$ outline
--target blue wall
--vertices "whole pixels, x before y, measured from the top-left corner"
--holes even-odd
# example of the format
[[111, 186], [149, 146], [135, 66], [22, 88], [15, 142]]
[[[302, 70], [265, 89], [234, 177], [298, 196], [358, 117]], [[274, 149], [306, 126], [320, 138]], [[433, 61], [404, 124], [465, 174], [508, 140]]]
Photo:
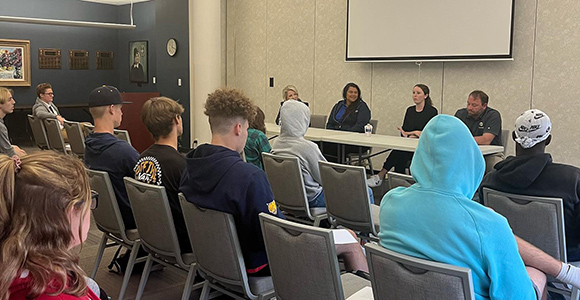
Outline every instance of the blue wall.
[[[104, 84], [116, 86], [123, 92], [145, 92], [158, 91], [163, 95], [180, 101], [187, 112], [183, 115], [184, 125], [183, 145], [189, 145], [189, 49], [188, 0], [159, 0], [134, 4], [133, 10], [135, 30], [106, 29], [11, 23], [0, 22], [0, 38], [31, 40], [31, 87], [11, 87], [14, 91], [17, 105], [32, 105], [36, 97], [35, 86], [42, 82], [49, 82], [53, 86], [56, 104], [79, 103], [86, 103], [91, 89]], [[20, 0], [18, 1], [3, 1], [1, 15], [43, 18], [120, 23], [130, 24], [130, 5], [117, 6], [73, 0]], [[149, 74], [148, 83], [139, 85], [129, 82], [129, 41], [147, 40], [149, 44]], [[59, 48], [62, 52], [62, 70], [38, 69], [38, 48]], [[90, 70], [69, 70], [68, 53], [71, 50], [89, 50]], [[96, 51], [114, 51], [115, 70], [96, 70]], [[168, 38], [176, 38], [178, 42], [178, 51], [174, 57], [169, 57], [164, 49]], [[83, 121], [86, 115], [67, 115], [63, 112], [64, 117], [73, 120]], [[177, 86], [177, 78], [182, 78], [182, 87]], [[151, 83], [154, 75], [157, 79], [157, 84]]]

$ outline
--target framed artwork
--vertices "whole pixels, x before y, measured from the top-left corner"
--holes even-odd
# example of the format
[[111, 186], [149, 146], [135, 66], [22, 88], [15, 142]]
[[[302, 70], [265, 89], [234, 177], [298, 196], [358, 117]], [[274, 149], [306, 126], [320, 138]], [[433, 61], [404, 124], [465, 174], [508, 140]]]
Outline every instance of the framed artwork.
[[31, 86], [30, 57], [30, 40], [18, 40], [0, 39], [0, 86]]
[[148, 83], [148, 41], [130, 41], [129, 44], [129, 60], [130, 64], [129, 81], [136, 83]]

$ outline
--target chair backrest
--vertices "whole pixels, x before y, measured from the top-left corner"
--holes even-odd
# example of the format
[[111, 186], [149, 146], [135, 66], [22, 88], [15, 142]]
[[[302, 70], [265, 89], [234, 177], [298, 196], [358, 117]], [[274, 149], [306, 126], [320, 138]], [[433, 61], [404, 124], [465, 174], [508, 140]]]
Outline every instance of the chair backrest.
[[310, 123], [310, 127], [316, 128], [320, 128], [324, 129], [326, 125], [327, 117], [327, 115], [311, 115]]
[[528, 196], [506, 193], [487, 188], [483, 188], [483, 204], [493, 209], [507, 219], [514, 234], [542, 250], [556, 259], [567, 262], [562, 198], [552, 198]]
[[110, 233], [128, 242], [125, 231], [125, 226], [122, 217], [110, 178], [108, 172], [87, 169], [91, 188], [99, 193], [99, 204], [96, 209], [91, 211], [98, 229], [104, 232]]
[[368, 122], [373, 126], [372, 130], [372, 134], [375, 134], [377, 129], [378, 124], [378, 120], [374, 119], [372, 119]]
[[31, 115], [27, 115], [29, 123], [30, 126], [33, 134], [34, 140], [37, 146], [41, 149], [45, 150], [50, 149], [50, 145], [49, 144], [47, 135], [46, 130], [42, 121], [42, 120], [35, 116]]
[[83, 130], [80, 124], [81, 123], [69, 121], [64, 121], [64, 127], [67, 133], [68, 139], [72, 152], [79, 157], [82, 158], [84, 157], [85, 149], [85, 140]]
[[471, 269], [430, 261], [409, 256], [392, 251], [375, 244], [367, 243], [365, 246], [371, 279], [374, 299], [420, 299], [443, 300], [475, 300]]
[[131, 144], [131, 138], [130, 140], [129, 132], [126, 130], [114, 129], [114, 136], [118, 138], [119, 139], [123, 140], [130, 144]]
[[129, 177], [124, 177], [124, 181], [138, 231], [143, 245], [148, 252], [153, 252], [157, 256], [169, 261], [178, 263], [183, 267], [187, 267], [182, 260], [181, 253], [174, 223], [169, 203], [164, 186], [146, 184]]
[[304, 183], [298, 158], [294, 157], [277, 155], [263, 152], [262, 157], [265, 171], [273, 192], [277, 204], [281, 210], [296, 215], [303, 215], [305, 214], [311, 218]]
[[408, 187], [415, 183], [415, 181], [411, 175], [403, 174], [391, 171], [388, 174], [389, 190], [399, 186]]
[[182, 193], [179, 193], [179, 198], [185, 221], [191, 244], [196, 256], [197, 265], [206, 276], [223, 284], [239, 286], [247, 294], [252, 295], [249, 287], [244, 260], [239, 242], [234, 220], [232, 215], [226, 213], [213, 210], [200, 208], [196, 205], [187, 201]]
[[344, 296], [333, 236], [330, 230], [287, 221], [271, 215], [260, 213], [260, 221], [277, 299], [281, 300], [300, 299], [344, 299]]
[[51, 149], [62, 153], [67, 154], [65, 145], [60, 128], [59, 121], [51, 118], [48, 118], [43, 120], [47, 133], [48, 141]]
[[323, 186], [327, 212], [330, 218], [330, 222], [335, 226], [341, 225], [356, 231], [360, 231], [377, 235], [372, 216], [372, 211], [366, 181], [366, 171], [364, 167], [360, 166], [352, 166], [320, 161], [318, 162]]
[[504, 156], [507, 154], [507, 148], [510, 135], [511, 131], [509, 130], [505, 130], [505, 129], [501, 131], [501, 141], [503, 148], [504, 146], [504, 152], [503, 150]]

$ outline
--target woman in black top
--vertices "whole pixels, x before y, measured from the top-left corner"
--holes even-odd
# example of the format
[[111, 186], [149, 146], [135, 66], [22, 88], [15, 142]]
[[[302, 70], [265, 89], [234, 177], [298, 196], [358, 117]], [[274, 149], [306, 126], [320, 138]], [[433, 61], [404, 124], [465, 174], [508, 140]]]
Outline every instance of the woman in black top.
[[348, 83], [343, 90], [343, 99], [336, 103], [332, 109], [326, 125], [326, 129], [341, 130], [346, 131], [359, 132], [364, 133], [364, 126], [369, 123], [371, 116], [370, 110], [366, 103], [362, 100], [360, 88], [354, 83]]
[[[413, 89], [413, 101], [416, 104], [407, 108], [404, 119], [403, 126], [397, 128], [400, 132], [402, 137], [413, 138], [419, 138], [423, 129], [429, 121], [432, 118], [438, 114], [437, 109], [432, 106], [432, 101], [429, 95], [430, 91], [426, 85], [422, 84], [416, 84]], [[413, 156], [413, 152], [393, 150], [384, 163], [380, 172], [368, 179], [368, 185], [372, 187], [379, 186], [387, 173], [392, 167], [395, 167], [395, 172], [404, 173], [406, 168], [409, 164]]]

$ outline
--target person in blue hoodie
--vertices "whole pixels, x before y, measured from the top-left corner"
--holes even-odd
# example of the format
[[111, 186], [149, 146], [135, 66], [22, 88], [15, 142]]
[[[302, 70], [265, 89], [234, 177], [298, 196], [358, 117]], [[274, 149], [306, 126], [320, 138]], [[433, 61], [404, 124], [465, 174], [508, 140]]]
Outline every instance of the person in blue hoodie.
[[208, 115], [212, 136], [211, 143], [201, 145], [186, 155], [186, 169], [182, 175], [180, 190], [188, 201], [201, 207], [228, 213], [233, 215], [237, 230], [240, 244], [248, 274], [256, 276], [269, 275], [268, 263], [258, 215], [263, 212], [283, 217], [277, 207], [268, 181], [264, 172], [255, 165], [246, 163], [242, 160], [240, 154], [244, 149], [248, 133], [249, 121], [253, 119], [256, 111], [251, 101], [240, 91], [232, 89], [219, 89], [209, 95], [205, 105], [205, 114]]
[[505, 218], [471, 199], [480, 183], [486, 167], [482, 154], [467, 127], [457, 118], [447, 115], [438, 115], [427, 124], [422, 133], [411, 164], [411, 173], [416, 183], [408, 188], [399, 187], [388, 192], [381, 201], [379, 243], [384, 247], [403, 254], [471, 269], [476, 299], [540, 299], [546, 283], [546, 273], [571, 284], [578, 285], [576, 270], [570, 265], [561, 263], [528, 243], [514, 236]]
[[89, 134], [85, 141], [85, 163], [87, 168], [107, 172], [109, 175], [126, 229], [135, 229], [136, 226], [124, 184], [123, 177], [127, 176], [133, 178], [135, 174], [133, 169], [136, 164], [140, 154], [129, 144], [125, 141], [116, 138], [113, 134], [115, 128], [121, 125], [122, 117], [122, 105], [127, 104], [132, 102], [123, 102], [119, 91], [114, 86], [103, 86], [93, 90], [89, 97], [89, 110], [94, 120], [95, 127], [93, 132]]

